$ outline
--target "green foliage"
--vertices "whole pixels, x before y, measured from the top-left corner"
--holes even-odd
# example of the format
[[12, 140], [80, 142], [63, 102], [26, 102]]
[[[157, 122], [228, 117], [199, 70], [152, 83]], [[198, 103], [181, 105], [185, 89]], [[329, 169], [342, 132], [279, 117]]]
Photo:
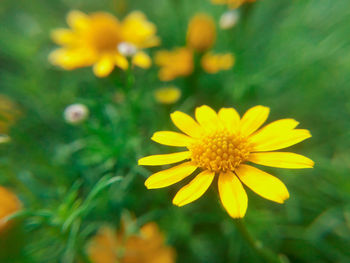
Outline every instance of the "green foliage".
[[[259, 104], [271, 107], [270, 120], [289, 117], [297, 119], [303, 128], [309, 128], [314, 137], [301, 145], [293, 147], [293, 151], [309, 156], [316, 164], [313, 170], [268, 170], [283, 180], [289, 189], [291, 197], [283, 206], [259, 198], [248, 190], [249, 206], [245, 221], [250, 233], [272, 250], [293, 262], [350, 262], [350, 182], [349, 177], [350, 149], [350, 40], [349, 36], [350, 4], [349, 0], [262, 0], [241, 9], [242, 20], [231, 30], [219, 31], [215, 51], [236, 53], [236, 64], [232, 70], [213, 75], [200, 72], [197, 77], [197, 89], [187, 79], [178, 79], [172, 82], [181, 88], [184, 95], [177, 104], [170, 106], [159, 105], [154, 99], [152, 92], [163, 85], [157, 78], [157, 69], [154, 65], [150, 70], [133, 70], [135, 82], [132, 88], [126, 88], [128, 79], [125, 73], [117, 69], [107, 79], [97, 79], [92, 73], [91, 68], [64, 71], [50, 65], [47, 60], [48, 54], [54, 47], [50, 39], [50, 30], [65, 26], [65, 14], [72, 9], [87, 11], [105, 10], [123, 18], [131, 10], [142, 10], [157, 26], [163, 49], [185, 45], [186, 27], [190, 17], [197, 11], [209, 12], [217, 21], [227, 7], [211, 5], [208, 0], [128, 0], [124, 9], [119, 1], [107, 0], [97, 1], [49, 0], [21, 1], [4, 0], [0, 7], [1, 28], [0, 33], [0, 91], [20, 105], [22, 117], [11, 130], [11, 143], [0, 145], [0, 183], [14, 190], [24, 204], [24, 210], [14, 215], [15, 226], [0, 237], [0, 263], [51, 262], [87, 262], [85, 247], [87, 242], [100, 226], [107, 224], [119, 227], [123, 211], [128, 210], [136, 218], [139, 225], [149, 221], [156, 221], [166, 235], [168, 243], [176, 248], [178, 262], [263, 262], [240, 236], [233, 221], [221, 207], [215, 187], [199, 200], [182, 208], [172, 206], [171, 199], [180, 185], [158, 190], [147, 190], [143, 185], [145, 178], [158, 168], [137, 167], [137, 159], [146, 155], [158, 153], [169, 153], [169, 148], [160, 146], [150, 141], [151, 134], [158, 130], [174, 130], [168, 114], [177, 109], [192, 114], [196, 106], [207, 104], [216, 109], [226, 106], [234, 106], [242, 113], [250, 107]], [[64, 122], [63, 109], [71, 103], [83, 103], [90, 108], [90, 118], [84, 123], [75, 127]], [[116, 100], [116, 95], [124, 94], [124, 101]]]

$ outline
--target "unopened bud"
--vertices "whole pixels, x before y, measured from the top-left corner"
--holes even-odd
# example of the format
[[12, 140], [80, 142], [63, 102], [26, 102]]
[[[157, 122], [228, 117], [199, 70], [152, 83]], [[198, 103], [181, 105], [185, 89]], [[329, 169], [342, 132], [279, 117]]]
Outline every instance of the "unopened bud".
[[239, 12], [236, 10], [231, 10], [222, 14], [220, 18], [219, 24], [221, 29], [229, 29], [235, 26], [237, 23], [239, 19]]
[[71, 124], [78, 124], [86, 120], [89, 114], [89, 110], [85, 105], [81, 104], [73, 104], [66, 107], [66, 109], [64, 111], [64, 118], [66, 121], [67, 122]]

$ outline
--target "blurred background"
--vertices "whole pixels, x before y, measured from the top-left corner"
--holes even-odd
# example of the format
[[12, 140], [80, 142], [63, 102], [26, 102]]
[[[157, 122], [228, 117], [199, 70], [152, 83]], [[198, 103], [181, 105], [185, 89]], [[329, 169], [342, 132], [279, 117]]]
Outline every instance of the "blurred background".
[[[29, 262], [82, 262], [78, 255], [101, 226], [108, 225], [120, 230], [122, 220], [136, 221], [137, 227], [154, 220], [165, 237], [165, 242], [176, 250], [176, 262], [263, 262], [237, 232], [234, 222], [220, 206], [216, 187], [212, 187], [201, 199], [182, 208], [172, 206], [171, 201], [179, 186], [149, 191], [144, 186], [144, 181], [151, 173], [152, 169], [137, 166], [137, 159], [145, 155], [171, 152], [168, 147], [157, 145], [149, 140], [156, 130], [176, 130], [169, 118], [171, 111], [180, 110], [193, 115], [195, 107], [206, 104], [217, 110], [223, 107], [234, 107], [241, 113], [255, 105], [264, 105], [271, 108], [270, 122], [281, 118], [294, 118], [300, 122], [300, 127], [311, 130], [313, 137], [302, 144], [292, 147], [292, 151], [308, 156], [315, 161], [315, 169], [299, 170], [265, 169], [280, 178], [288, 188], [292, 197], [282, 206], [258, 197], [248, 189], [249, 207], [245, 220], [250, 232], [287, 262], [350, 262], [350, 75], [350, 2], [346, 0], [258, 0], [239, 9], [240, 17], [236, 25], [228, 29], [219, 29], [219, 19], [229, 8], [224, 5], [214, 5], [208, 0], [74, 0], [45, 0], [23, 1], [2, 0], [0, 6], [0, 109], [11, 101], [10, 113], [11, 127], [0, 132], [9, 135], [10, 141], [0, 145], [0, 185], [10, 189], [19, 199], [24, 212], [13, 220], [12, 224], [0, 233], [0, 263]], [[50, 38], [51, 30], [67, 26], [66, 15], [73, 8], [85, 12], [106, 11], [121, 19], [134, 10], [141, 10], [157, 28], [157, 34], [162, 40], [161, 46], [148, 51], [151, 56], [157, 51], [185, 45], [187, 25], [191, 17], [199, 12], [204, 12], [214, 17], [217, 28], [217, 38], [214, 50], [218, 52], [232, 52], [235, 56], [235, 64], [232, 69], [214, 74], [200, 73], [196, 75], [196, 90], [192, 89], [193, 83], [186, 78], [178, 78], [168, 83], [160, 82], [156, 64], [147, 70], [134, 68], [135, 85], [127, 95], [123, 89], [125, 74], [118, 69], [112, 77], [100, 79], [94, 76], [90, 67], [69, 71], [53, 66], [48, 62], [48, 54], [57, 47]], [[88, 120], [80, 125], [70, 125], [64, 118], [63, 113], [66, 107], [74, 102], [86, 105], [90, 112]], [[176, 103], [165, 105], [158, 102], [153, 95], [155, 90], [169, 84], [178, 86], [183, 95]], [[122, 180], [112, 184], [99, 181], [104, 176], [119, 176]], [[102, 188], [90, 203], [89, 197], [97, 184]], [[71, 217], [82, 204], [87, 206], [75, 216]], [[79, 218], [79, 231], [74, 232], [74, 222]]]

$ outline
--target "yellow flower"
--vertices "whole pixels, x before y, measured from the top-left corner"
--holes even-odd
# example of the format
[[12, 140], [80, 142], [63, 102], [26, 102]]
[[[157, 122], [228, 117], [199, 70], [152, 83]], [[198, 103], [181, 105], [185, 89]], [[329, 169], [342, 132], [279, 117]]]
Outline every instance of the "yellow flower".
[[159, 76], [160, 80], [165, 81], [169, 81], [174, 79], [178, 77], [187, 76], [192, 74], [194, 68], [193, 55], [193, 51], [187, 48], [178, 48], [172, 51], [165, 51], [165, 50], [157, 52], [155, 59], [155, 63], [162, 68], [159, 70]]
[[196, 51], [203, 52], [209, 49], [214, 45], [216, 38], [216, 31], [215, 24], [212, 18], [206, 14], [201, 13], [194, 16], [191, 20], [188, 26], [187, 35], [187, 42], [188, 46], [196, 50]]
[[7, 217], [21, 209], [21, 203], [15, 194], [10, 191], [4, 187], [0, 186], [0, 232], [1, 232], [6, 229], [9, 225], [9, 223], [6, 219], [6, 216]]
[[284, 119], [275, 121], [259, 129], [269, 116], [269, 107], [256, 106], [248, 110], [241, 119], [235, 108], [223, 108], [217, 113], [206, 105], [196, 108], [195, 114], [196, 121], [186, 114], [178, 111], [171, 114], [171, 118], [176, 127], [186, 134], [169, 131], [161, 131], [154, 134], [151, 140], [164, 145], [182, 147], [187, 147], [186, 151], [169, 154], [148, 156], [139, 160], [138, 165], [163, 165], [186, 161], [174, 167], [153, 174], [146, 180], [145, 184], [148, 189], [162, 188], [176, 183], [187, 177], [199, 168], [200, 171], [192, 181], [178, 191], [173, 200], [173, 204], [180, 206], [193, 202], [204, 194], [211, 184], [215, 176], [218, 175], [218, 188], [222, 204], [232, 218], [244, 217], [247, 207], [247, 195], [242, 185], [242, 182], [253, 191], [266, 199], [282, 204], [289, 196], [286, 186], [277, 178], [265, 172], [245, 163], [250, 162], [257, 164], [274, 167], [295, 169], [300, 168], [313, 168], [314, 162], [304, 156], [288, 152], [274, 152], [291, 146], [311, 137], [310, 131], [303, 129], [294, 129], [299, 123], [293, 119]]
[[[216, 38], [216, 34], [215, 25], [212, 18], [208, 15], [201, 13], [196, 15], [192, 18], [188, 27], [187, 36], [187, 47], [177, 48], [171, 51], [162, 50], [156, 53], [155, 62], [160, 68], [158, 75], [160, 80], [165, 81], [170, 81], [178, 77], [183, 77], [191, 75], [194, 70], [194, 51], [202, 52], [201, 54], [211, 48], [215, 42]], [[208, 51], [201, 59], [201, 64], [204, 70], [209, 73], [217, 73], [218, 71], [230, 69], [234, 63], [234, 59], [232, 55], [228, 53], [226, 54], [217, 54], [215, 55]]]
[[177, 102], [181, 96], [181, 90], [178, 88], [174, 86], [168, 86], [170, 87], [165, 87], [157, 89], [154, 93], [155, 98], [157, 102], [164, 104], [172, 104]]
[[121, 53], [117, 45], [123, 45], [122, 50], [125, 49], [125, 45], [134, 48], [136, 52], [133, 57], [133, 64], [147, 69], [151, 64], [151, 58], [141, 49], [153, 47], [159, 45], [160, 41], [156, 35], [156, 29], [155, 25], [149, 22], [143, 13], [136, 11], [131, 13], [121, 22], [113, 15], [103, 12], [99, 12], [87, 15], [79, 11], [71, 11], [67, 17], [67, 22], [71, 29], [57, 29], [52, 32], [52, 40], [63, 47], [52, 52], [49, 57], [52, 64], [57, 65], [67, 70], [70, 70], [93, 65], [93, 70], [96, 76], [101, 77], [105, 77], [111, 73], [115, 65], [123, 69], [128, 68], [128, 61], [126, 55]]
[[93, 238], [88, 248], [88, 254], [92, 262], [93, 263], [113, 263], [117, 262], [122, 263], [175, 263], [175, 253], [172, 248], [164, 244], [164, 238], [162, 234], [159, 230], [157, 224], [152, 222], [145, 225], [140, 229], [140, 235], [127, 236], [123, 233], [117, 233], [112, 229], [108, 227], [102, 228]]
[[212, 0], [210, 1], [214, 4], [225, 4], [229, 5], [230, 8], [237, 8], [241, 6], [242, 4], [251, 2], [255, 2], [257, 0]]
[[213, 74], [218, 72], [222, 70], [227, 70], [233, 67], [235, 59], [234, 59], [233, 55], [229, 53], [225, 54], [214, 54], [210, 52], [207, 52], [203, 57], [201, 61], [201, 64], [204, 70], [209, 73]]

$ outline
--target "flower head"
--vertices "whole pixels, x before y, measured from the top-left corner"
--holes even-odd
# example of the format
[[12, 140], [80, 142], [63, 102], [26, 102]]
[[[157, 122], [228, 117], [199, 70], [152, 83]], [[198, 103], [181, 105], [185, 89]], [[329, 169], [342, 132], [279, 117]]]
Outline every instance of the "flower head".
[[199, 52], [203, 52], [209, 49], [214, 45], [216, 38], [216, 30], [214, 21], [211, 16], [204, 13], [199, 13], [192, 18], [188, 26], [187, 35], [187, 42], [188, 46]]
[[211, 52], [207, 52], [203, 57], [201, 61], [201, 64], [204, 70], [209, 73], [213, 74], [218, 72], [222, 70], [227, 70], [231, 68], [234, 64], [235, 59], [234, 59], [233, 55], [229, 53], [225, 54], [214, 54]]
[[177, 102], [181, 96], [181, 90], [178, 88], [174, 86], [170, 86], [168, 87], [164, 87], [157, 89], [154, 93], [155, 98], [157, 102], [164, 104], [172, 104]]
[[21, 209], [21, 203], [15, 194], [10, 191], [4, 187], [0, 186], [0, 232], [7, 228], [9, 226], [9, 222], [6, 220], [6, 216], [7, 217]]
[[171, 263], [175, 262], [175, 253], [173, 249], [164, 244], [164, 238], [162, 234], [159, 230], [157, 224], [152, 222], [141, 227], [140, 231], [140, 235], [127, 236], [122, 232], [117, 233], [112, 229], [108, 227], [102, 228], [93, 238], [88, 249], [88, 254], [92, 262], [93, 263], [113, 263], [117, 262], [122, 263], [155, 263], [159, 262], [166, 263]]
[[96, 76], [100, 77], [104, 77], [110, 74], [116, 65], [123, 70], [127, 68], [129, 63], [126, 55], [122, 53], [120, 49], [125, 50], [125, 44], [135, 48], [135, 53], [132, 60], [133, 64], [147, 69], [151, 63], [149, 56], [141, 50], [159, 45], [160, 40], [156, 35], [156, 29], [155, 25], [149, 22], [143, 13], [136, 11], [129, 14], [122, 22], [109, 13], [99, 12], [88, 15], [78, 11], [71, 11], [67, 17], [67, 22], [71, 29], [57, 29], [52, 32], [52, 40], [63, 47], [52, 52], [49, 58], [52, 63], [68, 70], [89, 66], [93, 66], [93, 70]]
[[64, 118], [66, 121], [67, 122], [71, 124], [78, 124], [82, 122], [88, 118], [89, 113], [89, 109], [83, 104], [77, 104], [72, 104], [67, 107], [66, 108], [64, 111]]
[[169, 131], [156, 132], [151, 139], [156, 142], [169, 146], [186, 147], [185, 151], [169, 154], [148, 156], [139, 160], [139, 165], [163, 165], [186, 161], [174, 167], [153, 174], [146, 180], [145, 184], [148, 189], [161, 188], [177, 183], [199, 169], [199, 172], [193, 180], [179, 191], [173, 199], [173, 203], [178, 206], [183, 206], [196, 200], [204, 194], [211, 184], [215, 176], [218, 175], [218, 188], [222, 204], [232, 218], [244, 217], [247, 207], [247, 195], [243, 187], [242, 183], [261, 196], [277, 203], [283, 203], [289, 196], [288, 190], [279, 179], [248, 164], [247, 162], [274, 167], [295, 169], [300, 168], [313, 168], [313, 161], [304, 156], [288, 152], [276, 152], [274, 151], [288, 147], [311, 137], [310, 132], [304, 129], [294, 129], [299, 123], [293, 119], [284, 119], [273, 122], [259, 129], [266, 120], [269, 114], [269, 108], [262, 106], [256, 106], [248, 110], [241, 119], [235, 108], [223, 108], [217, 113], [207, 105], [196, 108], [195, 115], [196, 121], [186, 114], [178, 111], [171, 114], [171, 118], [176, 127], [186, 134]]
[[237, 23], [240, 17], [240, 16], [237, 10], [229, 10], [222, 14], [220, 18], [219, 23], [221, 29], [229, 29], [235, 26]]
[[191, 75], [194, 69], [193, 53], [191, 49], [185, 47], [183, 48], [177, 48], [172, 51], [165, 51], [165, 50], [157, 52], [155, 59], [156, 64], [161, 67], [158, 75], [159, 75], [160, 80], [165, 81], [169, 81], [179, 77]]

